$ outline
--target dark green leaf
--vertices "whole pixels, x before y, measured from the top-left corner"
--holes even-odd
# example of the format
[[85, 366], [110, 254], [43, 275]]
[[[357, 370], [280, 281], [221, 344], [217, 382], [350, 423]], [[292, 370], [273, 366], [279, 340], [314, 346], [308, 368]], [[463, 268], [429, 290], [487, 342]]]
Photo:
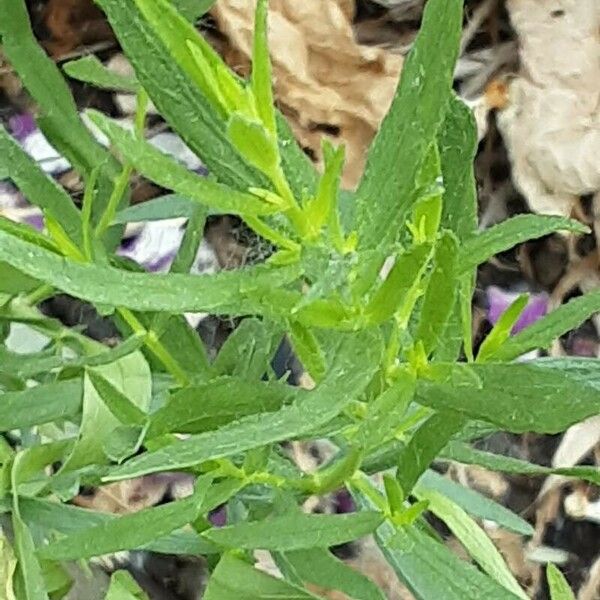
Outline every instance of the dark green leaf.
[[566, 468], [551, 468], [533, 464], [526, 461], [510, 457], [498, 455], [472, 448], [467, 445], [452, 441], [440, 454], [440, 458], [467, 464], [475, 464], [494, 471], [535, 476], [545, 476], [553, 474], [582, 479], [600, 486], [600, 471], [597, 467], [587, 466], [578, 466]]
[[357, 191], [356, 223], [359, 233], [359, 248], [364, 249], [389, 244], [397, 235], [414, 199], [414, 185], [421, 166], [443, 120], [451, 94], [452, 81], [462, 27], [463, 5], [462, 0], [430, 0], [426, 6], [420, 33], [404, 65], [397, 93], [368, 154], [366, 169]]
[[275, 578], [261, 571], [256, 570], [249, 564], [229, 554], [225, 554], [217, 566], [210, 579], [203, 600], [265, 600], [283, 599], [288, 600], [318, 600], [312, 594], [283, 580]]
[[82, 404], [82, 379], [78, 379], [37, 386], [23, 391], [7, 393], [0, 395], [0, 431], [6, 431], [72, 418], [80, 412]]
[[0, 231], [0, 260], [4, 260], [25, 273], [74, 296], [100, 304], [120, 306], [142, 311], [191, 312], [206, 312], [245, 313], [260, 309], [263, 305], [250, 300], [249, 296], [273, 294], [273, 288], [294, 280], [299, 274], [297, 266], [277, 268], [262, 265], [233, 272], [224, 272], [209, 276], [198, 276], [178, 274], [156, 275], [127, 272], [114, 268], [80, 263], [65, 259]]
[[409, 495], [413, 487], [421, 476], [433, 461], [441, 449], [446, 445], [453, 435], [463, 427], [465, 421], [463, 417], [455, 413], [442, 410], [434, 414], [421, 424], [408, 443], [399, 455], [397, 477], [406, 497]]
[[91, 557], [118, 551], [132, 549], [147, 545], [195, 520], [201, 507], [204, 496], [211, 482], [210, 478], [205, 477], [196, 484], [196, 489], [193, 495], [187, 498], [156, 507], [145, 509], [110, 520], [90, 528], [73, 533], [38, 550], [38, 555], [55, 560], [72, 560]]
[[216, 429], [226, 424], [250, 415], [271, 412], [278, 410], [294, 398], [294, 391], [286, 384], [246, 381], [236, 378], [224, 377], [203, 385], [188, 387], [174, 394], [163, 407], [152, 415], [148, 432], [148, 438], [156, 437], [168, 432], [189, 433], [197, 433]]
[[104, 480], [120, 480], [148, 473], [192, 466], [211, 459], [234, 455], [258, 447], [308, 433], [329, 422], [341, 412], [349, 403], [358, 398], [378, 367], [382, 352], [380, 336], [372, 331], [338, 336], [338, 343], [331, 348], [332, 362], [329, 371], [321, 384], [314, 391], [297, 390], [297, 400], [276, 412], [246, 417], [234, 423], [222, 427], [217, 431], [200, 434], [172, 444], [159, 450], [136, 457], [110, 473]]
[[[448, 600], [516, 600], [516, 596], [482, 573], [475, 567], [460, 559], [445, 546], [414, 525], [397, 528], [387, 521], [375, 532], [375, 538], [385, 557], [400, 579], [419, 600], [442, 598]], [[364, 510], [373, 509], [373, 503], [363, 494], [353, 488], [353, 495], [359, 507]]]
[[78, 59], [70, 61], [63, 65], [63, 69], [67, 75], [74, 79], [87, 83], [103, 89], [114, 90], [133, 93], [137, 93], [140, 87], [134, 77], [127, 77], [110, 70], [101, 63], [95, 55], [89, 55]]
[[589, 229], [578, 221], [562, 217], [527, 214], [522, 214], [509, 219], [482, 232], [467, 240], [461, 251], [460, 265], [463, 272], [468, 271], [485, 262], [495, 255], [511, 248], [522, 242], [542, 237], [557, 231], [570, 231], [580, 233], [586, 233]]
[[433, 260], [433, 269], [422, 304], [417, 331], [416, 339], [422, 342], [427, 355], [431, 354], [438, 346], [442, 340], [442, 336], [454, 305], [458, 283], [456, 275], [458, 247], [457, 237], [446, 231], [437, 243]]
[[286, 551], [319, 547], [323, 548], [352, 541], [370, 533], [380, 525], [384, 517], [380, 512], [370, 511], [351, 514], [334, 515], [295, 513], [266, 519], [262, 521], [241, 523], [234, 525], [211, 529], [204, 532], [203, 536], [216, 544], [230, 548], [259, 549]]
[[286, 552], [285, 557], [291, 564], [297, 574], [304, 582], [319, 586], [326, 589], [341, 591], [354, 600], [385, 600], [385, 595], [372, 581], [358, 571], [354, 569], [332, 555], [328, 550], [320, 548], [310, 548], [312, 549]]
[[[438, 410], [453, 410], [473, 419], [483, 419], [511, 432], [526, 432], [555, 433], [562, 432], [571, 425], [598, 413], [600, 400], [600, 367], [595, 360], [583, 359], [545, 359], [534, 362], [514, 364], [443, 365], [438, 373], [446, 375], [435, 384], [424, 381], [418, 382], [417, 397], [419, 402]], [[480, 385], [466, 378], [461, 381], [456, 378], [474, 374], [481, 380]], [[431, 369], [435, 370], [437, 366], [432, 364]]]

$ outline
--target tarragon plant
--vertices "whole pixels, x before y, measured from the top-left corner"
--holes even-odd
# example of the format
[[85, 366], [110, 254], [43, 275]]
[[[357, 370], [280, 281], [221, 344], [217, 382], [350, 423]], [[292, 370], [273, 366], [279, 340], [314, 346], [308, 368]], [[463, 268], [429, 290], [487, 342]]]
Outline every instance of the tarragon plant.
[[[586, 359], [515, 361], [527, 351], [545, 347], [600, 309], [600, 292], [577, 298], [515, 335], [509, 334], [527, 300], [520, 297], [500, 319], [474, 356], [471, 335], [471, 300], [476, 266], [520, 242], [559, 230], [582, 232], [582, 225], [562, 218], [521, 215], [482, 232], [477, 229], [473, 160], [477, 138], [472, 114], [451, 90], [463, 16], [462, 0], [428, 0], [420, 33], [405, 63], [395, 98], [368, 153], [366, 170], [355, 192], [339, 189], [345, 149], [323, 142], [324, 168], [319, 173], [301, 150], [274, 104], [267, 40], [267, 1], [257, 1], [252, 73], [247, 82], [231, 72], [189, 20], [211, 4], [163, 0], [98, 0], [135, 71], [135, 79], [116, 76], [91, 57], [63, 65], [67, 74], [97, 86], [137, 93], [138, 109], [131, 131], [93, 110], [86, 115], [110, 141], [110, 151], [97, 142], [82, 121], [59, 70], [34, 41], [23, 0], [0, 0], [2, 49], [39, 107], [38, 126], [86, 181], [82, 209], [0, 128], [0, 169], [45, 216], [45, 233], [0, 217], [0, 441], [0, 505], [3, 515], [2, 588], [9, 598], [36, 600], [60, 597], [70, 586], [64, 563], [130, 549], [210, 557], [211, 572], [205, 599], [314, 598], [310, 585], [336, 589], [357, 600], [380, 600], [385, 597], [373, 582], [335, 558], [328, 548], [372, 534], [398, 577], [416, 598], [427, 600], [504, 600], [527, 597], [476, 520], [486, 519], [527, 537], [531, 525], [501, 506], [436, 474], [431, 463], [460, 462], [502, 471], [547, 475], [550, 469], [474, 449], [469, 442], [495, 431], [556, 433], [600, 411], [600, 366]], [[147, 219], [145, 205], [126, 210], [133, 172], [183, 197], [188, 229], [169, 274], [153, 275], [114, 254], [125, 221]], [[166, 471], [182, 471], [196, 475], [195, 492], [187, 498], [119, 517], [78, 508], [69, 503], [83, 485], [99, 485]], [[211, 275], [189, 275], [207, 214], [234, 214], [276, 249], [265, 263]], [[118, 326], [121, 340], [111, 349], [42, 314], [39, 303], [60, 292], [88, 302]], [[194, 173], [150, 145], [144, 138], [146, 108], [149, 100], [208, 168], [208, 178]], [[182, 315], [188, 311], [244, 317], [213, 361]], [[314, 473], [302, 473], [282, 450], [282, 442], [327, 438], [338, 452]], [[314, 384], [313, 389], [295, 388], [276, 378], [269, 363], [285, 335]], [[349, 514], [305, 514], [300, 508], [305, 497], [346, 487], [357, 509]], [[10, 349], [7, 336], [23, 324], [46, 335], [48, 342], [39, 352], [23, 354]], [[464, 546], [472, 561], [456, 557], [426, 522], [428, 512], [443, 520]], [[141, 593], [124, 573], [115, 575], [107, 598], [135, 598]], [[252, 550], [268, 550], [282, 574], [281, 580], [254, 569]], [[211, 527], [208, 512], [226, 503], [235, 504], [226, 527]], [[594, 467], [558, 470], [561, 474], [599, 483], [600, 475]], [[164, 217], [181, 215], [181, 201], [170, 206], [172, 196], [151, 203]], [[570, 593], [559, 573], [551, 568], [551, 583], [557, 599]]]

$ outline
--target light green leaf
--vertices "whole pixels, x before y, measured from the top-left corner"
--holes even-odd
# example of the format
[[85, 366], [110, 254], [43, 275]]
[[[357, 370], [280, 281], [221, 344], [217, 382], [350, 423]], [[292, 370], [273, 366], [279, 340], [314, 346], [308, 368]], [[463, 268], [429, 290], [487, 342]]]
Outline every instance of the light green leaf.
[[77, 379], [41, 385], [22, 391], [4, 393], [0, 395], [0, 431], [8, 431], [75, 417], [81, 411], [82, 401], [82, 379]]
[[370, 149], [364, 174], [357, 191], [357, 205], [355, 222], [358, 227], [360, 250], [390, 244], [397, 235], [414, 200], [414, 183], [429, 149], [444, 118], [450, 98], [455, 62], [457, 57], [463, 17], [463, 2], [459, 0], [436, 0], [427, 2], [419, 35], [403, 67], [399, 86], [391, 106]]
[[235, 525], [209, 529], [201, 534], [216, 544], [230, 548], [259, 549], [286, 551], [319, 547], [323, 548], [352, 541], [370, 533], [381, 524], [383, 517], [380, 512], [371, 511], [357, 513], [336, 515], [295, 513], [265, 519], [261, 521], [240, 523]]
[[184, 234], [179, 248], [169, 270], [172, 273], [189, 273], [194, 265], [203, 238], [207, 215], [207, 208], [200, 206], [194, 206], [195, 209], [187, 222]]
[[89, 55], [66, 63], [62, 67], [66, 74], [72, 78], [87, 83], [91, 84], [102, 89], [113, 90], [133, 93], [137, 93], [140, 87], [134, 77], [128, 77], [114, 72], [110, 70], [101, 63], [95, 55]]
[[488, 229], [479, 233], [467, 240], [462, 248], [460, 264], [462, 272], [466, 272], [478, 266], [497, 254], [513, 247], [520, 243], [541, 237], [559, 231], [567, 231], [581, 233], [588, 233], [588, 228], [575, 220], [555, 216], [523, 214], [511, 218]]
[[489, 361], [508, 339], [513, 328], [529, 301], [529, 296], [526, 294], [521, 294], [500, 317], [492, 330], [481, 344], [477, 357], [477, 362], [484, 362]]
[[442, 410], [432, 415], [420, 425], [407, 444], [401, 451], [398, 458], [398, 465], [397, 478], [406, 497], [410, 494], [413, 487], [441, 450], [448, 442], [465, 424], [464, 417], [446, 410]]
[[[422, 599], [467, 600], [514, 600], [518, 597], [484, 574], [471, 564], [461, 560], [443, 544], [437, 541], [416, 525], [396, 527], [387, 521], [375, 532], [375, 539], [385, 557], [400, 579], [409, 589], [416, 598]], [[369, 510], [373, 508], [373, 500], [353, 486], [352, 490], [354, 498], [361, 510]], [[368, 480], [364, 479], [360, 483], [360, 489], [365, 489], [369, 495], [380, 494]]]
[[270, 175], [276, 172], [279, 164], [278, 148], [275, 137], [271, 137], [263, 125], [252, 121], [237, 113], [230, 118], [227, 131], [229, 138], [240, 153], [248, 162], [256, 167], [266, 174]]
[[87, 111], [90, 118], [110, 139], [115, 148], [144, 176], [162, 186], [200, 203], [225, 213], [240, 214], [263, 215], [273, 213], [274, 207], [252, 195], [232, 189], [213, 180], [193, 173], [184, 166], [154, 147], [150, 143], [119, 126], [97, 111]]
[[324, 376], [326, 369], [324, 354], [317, 338], [309, 328], [296, 321], [290, 321], [289, 326], [290, 330], [289, 334], [291, 343], [300, 362], [305, 370], [312, 378], [317, 383], [321, 381]]
[[149, 439], [171, 432], [184, 433], [198, 433], [217, 429], [228, 423], [234, 422], [246, 416], [277, 411], [283, 406], [290, 403], [295, 394], [288, 385], [271, 382], [245, 381], [239, 378], [223, 377], [200, 386], [191, 386], [177, 392], [169, 398], [166, 404], [152, 415], [147, 435]]
[[212, 480], [209, 475], [198, 480], [194, 494], [187, 498], [156, 507], [145, 509], [116, 518], [86, 529], [75, 532], [62, 539], [54, 541], [37, 551], [40, 556], [54, 560], [73, 560], [137, 548], [149, 544], [195, 520], [200, 510], [203, 500]]
[[16, 598], [13, 587], [13, 583], [17, 562], [15, 555], [12, 548], [3, 533], [0, 533], [0, 597], [4, 598], [4, 600], [16, 600]]
[[384, 282], [378, 288], [364, 310], [365, 317], [369, 323], [380, 324], [391, 318], [400, 307], [407, 312], [412, 309], [420, 289], [420, 282], [431, 256], [431, 246], [427, 244], [420, 244], [401, 254], [396, 258], [394, 265]]
[[438, 492], [421, 488], [415, 492], [418, 500], [426, 500], [428, 504], [428, 510], [444, 521], [451, 531], [485, 572], [496, 581], [522, 599], [528, 599], [510, 571], [501, 555], [490, 539], [481, 527], [471, 519], [465, 511], [451, 500]]
[[310, 583], [326, 589], [337, 590], [345, 593], [349, 598], [357, 600], [385, 600], [385, 594], [367, 577], [335, 557], [325, 548], [312, 548], [307, 550], [298, 550], [285, 553], [285, 558], [291, 565], [303, 582]]
[[210, 579], [204, 595], [204, 600], [258, 600], [274, 600], [279, 598], [287, 600], [317, 600], [316, 596], [281, 579], [275, 578], [254, 568], [249, 564], [229, 554], [225, 554], [217, 566]]
[[422, 489], [433, 490], [442, 494], [460, 506], [469, 513], [477, 518], [492, 521], [501, 527], [522, 535], [529, 536], [533, 535], [534, 529], [529, 523], [508, 509], [472, 489], [459, 484], [446, 477], [440, 475], [434, 471], [428, 470], [422, 475], [414, 489], [417, 496]]
[[433, 261], [433, 268], [422, 304], [416, 336], [417, 341], [422, 342], [427, 355], [432, 353], [440, 343], [453, 307], [458, 284], [456, 275], [458, 248], [458, 240], [451, 232], [444, 232], [436, 245]]
[[575, 329], [588, 318], [596, 312], [600, 312], [600, 291], [594, 291], [573, 299], [559, 307], [541, 319], [532, 324], [509, 339], [493, 355], [494, 359], [500, 361], [510, 361], [533, 349], [549, 347], [553, 341], [566, 333]]
[[224, 272], [214, 275], [198, 276], [178, 274], [158, 275], [128, 272], [109, 267], [78, 263], [58, 256], [0, 231], [0, 260], [4, 260], [25, 273], [76, 297], [100, 304], [125, 307], [142, 311], [161, 311], [177, 313], [198, 312], [245, 314], [264, 311], [263, 303], [250, 300], [253, 295], [260, 297], [273, 293], [275, 288], [295, 280], [299, 274], [298, 266], [276, 268], [262, 265], [231, 272]]
[[[90, 464], [108, 462], [103, 450], [103, 445], [119, 425], [118, 421], [104, 402], [91, 378], [90, 373], [84, 374], [82, 419], [77, 442], [71, 454], [62, 466], [61, 472], [74, 470]], [[149, 406], [151, 395], [151, 372], [141, 352], [135, 352], [113, 363], [96, 368], [96, 372], [105, 379], [122, 394], [126, 396], [126, 400], [137, 407], [143, 413]], [[109, 400], [110, 408], [114, 408], [116, 401]], [[124, 403], [120, 402], [119, 408], [122, 413]], [[101, 390], [106, 393], [106, 385]]]
[[251, 85], [259, 115], [266, 130], [273, 136], [277, 134], [273, 93], [272, 88], [272, 74], [268, 44], [268, 0], [258, 0], [256, 7], [252, 65], [252, 76]]
[[223, 116], [217, 113], [206, 96], [201, 93], [190, 72], [197, 69], [185, 41], [196, 38], [201, 42], [198, 32], [178, 13], [168, 0], [145, 2], [123, 2], [119, 0], [100, 0], [99, 4], [105, 13], [126, 54], [134, 67], [138, 79], [170, 126], [175, 130], [215, 176], [223, 183], [239, 190], [254, 186], [263, 188], [267, 180], [241, 158], [226, 136], [226, 124]]
[[193, 23], [209, 12], [217, 0], [172, 0], [173, 4], [182, 15], [189, 21]]
[[[563, 431], [571, 425], [598, 413], [600, 398], [600, 367], [594, 359], [544, 359], [533, 362], [513, 364], [502, 364], [490, 363], [470, 365], [461, 364], [449, 365], [431, 365], [431, 373], [437, 372], [441, 375], [436, 384], [419, 380], [416, 399], [421, 403], [437, 410], [454, 410], [472, 419], [481, 419], [492, 423], [507, 431], [522, 432], [558, 433]], [[470, 374], [474, 374], [480, 379], [481, 384], [470, 383], [466, 377], [462, 382], [455, 377]]]
[[12, 235], [56, 253], [59, 253], [58, 247], [52, 239], [40, 233], [35, 229], [29, 225], [14, 221], [2, 216], [0, 219], [0, 229]]
[[546, 574], [549, 587], [551, 600], [575, 600], [575, 596], [566, 579], [559, 569], [554, 564], [549, 563], [547, 567]]
[[[114, 385], [103, 375], [101, 370], [96, 370], [90, 369], [85, 372], [89, 381], [95, 389], [99, 397], [115, 418], [123, 425], [143, 425], [147, 419], [147, 414], [142, 410]], [[143, 406], [147, 404], [146, 399], [139, 403]], [[135, 361], [139, 360], [139, 356]]]
[[109, 588], [104, 600], [148, 600], [147, 596], [138, 585], [134, 578], [130, 574], [128, 571], [120, 570], [122, 571], [117, 571], [112, 574]]
[[154, 472], [189, 467], [211, 459], [230, 456], [258, 447], [306, 434], [331, 421], [350, 403], [359, 397], [378, 367], [382, 352], [381, 338], [372, 330], [349, 335], [341, 334], [331, 349], [332, 362], [327, 375], [314, 391], [296, 390], [297, 398], [293, 403], [275, 412], [245, 417], [236, 422], [224, 426], [215, 432], [209, 432], [197, 435], [132, 459], [106, 476], [104, 481], [115, 481]]

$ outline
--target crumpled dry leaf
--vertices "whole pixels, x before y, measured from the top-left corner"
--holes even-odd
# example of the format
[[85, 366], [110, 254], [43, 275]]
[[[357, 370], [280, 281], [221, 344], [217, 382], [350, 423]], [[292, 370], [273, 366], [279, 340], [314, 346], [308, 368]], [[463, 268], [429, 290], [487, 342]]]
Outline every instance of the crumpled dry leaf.
[[[269, 8], [269, 39], [276, 95], [281, 109], [287, 117], [300, 143], [320, 161], [321, 157], [320, 141], [324, 134], [335, 141], [346, 143], [347, 161], [343, 182], [346, 187], [354, 187], [363, 171], [365, 152], [392, 100], [402, 63], [402, 58], [377, 48], [362, 46], [356, 43], [352, 27], [355, 0], [308, 0], [293, 2], [286, 0], [271, 0]], [[230, 46], [225, 52], [225, 60], [234, 67], [247, 66], [251, 55], [254, 3], [246, 0], [222, 0], [216, 4], [213, 12], [221, 31], [229, 37]]]
[[596, 193], [600, 190], [600, 170], [597, 163], [600, 145], [600, 3], [596, 0], [508, 0], [507, 5], [513, 25], [519, 35], [521, 72], [509, 85], [509, 103], [507, 108], [499, 113], [498, 122], [512, 161], [514, 182], [526, 198], [532, 210], [539, 213], [569, 216], [580, 195]]

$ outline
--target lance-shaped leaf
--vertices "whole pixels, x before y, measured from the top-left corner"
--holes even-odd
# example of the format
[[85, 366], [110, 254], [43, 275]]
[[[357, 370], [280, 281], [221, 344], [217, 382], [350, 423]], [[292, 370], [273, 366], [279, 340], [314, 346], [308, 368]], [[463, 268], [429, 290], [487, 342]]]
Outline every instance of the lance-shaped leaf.
[[92, 55], [88, 55], [78, 59], [70, 61], [63, 65], [63, 69], [65, 73], [74, 79], [90, 84], [103, 89], [113, 90], [133, 93], [137, 93], [140, 88], [139, 84], [134, 77], [127, 77], [110, 70], [102, 64], [96, 56]]

